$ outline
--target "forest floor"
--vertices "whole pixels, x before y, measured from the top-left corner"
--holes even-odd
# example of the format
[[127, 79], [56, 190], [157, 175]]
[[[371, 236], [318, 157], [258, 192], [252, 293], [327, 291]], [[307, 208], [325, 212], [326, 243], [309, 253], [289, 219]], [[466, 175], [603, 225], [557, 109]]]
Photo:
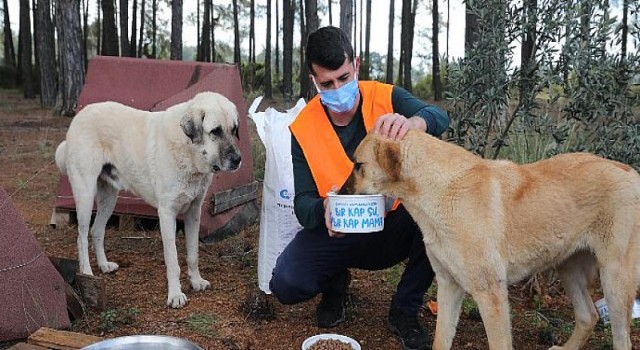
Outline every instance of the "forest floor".
[[[158, 229], [127, 231], [109, 227], [106, 237], [107, 255], [121, 266], [114, 274], [99, 274], [106, 283], [107, 305], [103, 311], [88, 311], [83, 318], [72, 322], [73, 331], [109, 338], [126, 335], [159, 334], [185, 338], [207, 349], [299, 349], [306, 338], [319, 333], [340, 333], [356, 339], [364, 349], [398, 350], [402, 347], [386, 326], [388, 307], [401, 267], [380, 271], [353, 271], [346, 322], [329, 331], [315, 327], [315, 307], [319, 298], [291, 306], [281, 305], [271, 296], [261, 295], [257, 287], [257, 262], [259, 226], [258, 221], [238, 234], [216, 243], [200, 245], [200, 264], [203, 277], [211, 281], [211, 288], [203, 292], [192, 292], [188, 286], [184, 256], [184, 236], [179, 234], [177, 244], [183, 273], [181, 281], [189, 299], [187, 306], [178, 310], [166, 307], [166, 281], [161, 239]], [[39, 108], [38, 100], [25, 100], [16, 90], [0, 90], [0, 186], [4, 188], [45, 251], [50, 256], [77, 259], [75, 227], [53, 228], [49, 225], [59, 177], [57, 169], [53, 163], [55, 148], [64, 137], [71, 119], [52, 115], [50, 111]], [[522, 283], [510, 287], [514, 344], [515, 349], [547, 349], [552, 345], [566, 341], [574, 326], [572, 308], [555, 279], [546, 277], [541, 281], [542, 295], [531, 293], [531, 284]], [[470, 298], [464, 304], [453, 349], [487, 349], [488, 345], [482, 322]], [[611, 349], [611, 331], [599, 322], [585, 349]], [[435, 327], [435, 317], [424, 307], [419, 317], [431, 333]], [[640, 349], [640, 322], [635, 321], [632, 332], [634, 347]], [[282, 101], [270, 102], [282, 110], [286, 105]], [[424, 300], [436, 299], [433, 288]], [[601, 297], [600, 291], [594, 290], [594, 301]], [[0, 348], [7, 348], [12, 343], [0, 344]], [[259, 142], [253, 129], [253, 142]]]

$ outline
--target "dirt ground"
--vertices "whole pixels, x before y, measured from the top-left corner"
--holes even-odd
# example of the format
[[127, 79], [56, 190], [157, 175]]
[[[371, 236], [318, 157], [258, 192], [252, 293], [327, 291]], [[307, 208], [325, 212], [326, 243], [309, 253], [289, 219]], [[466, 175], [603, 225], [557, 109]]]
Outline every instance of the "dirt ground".
[[[307, 337], [328, 331], [316, 327], [314, 311], [318, 298], [293, 306], [280, 305], [272, 296], [265, 296], [262, 303], [257, 303], [257, 258], [259, 223], [255, 223], [239, 234], [219, 242], [200, 246], [200, 264], [203, 277], [211, 281], [212, 287], [204, 292], [191, 292], [186, 278], [183, 235], [178, 236], [178, 249], [183, 272], [181, 281], [189, 299], [188, 306], [176, 310], [166, 307], [166, 282], [160, 235], [157, 229], [126, 231], [109, 228], [106, 237], [106, 249], [109, 257], [121, 266], [114, 274], [99, 274], [106, 281], [107, 307], [102, 311], [89, 311], [83, 318], [74, 322], [71, 330], [107, 338], [138, 334], [160, 334], [185, 338], [207, 349], [299, 349]], [[70, 118], [57, 117], [39, 107], [37, 100], [25, 101], [17, 91], [0, 90], [0, 185], [5, 189], [48, 255], [76, 259], [76, 232], [74, 227], [53, 229], [49, 225], [59, 174], [53, 163], [55, 148], [64, 137]], [[554, 278], [545, 278], [542, 282], [542, 297], [532, 293], [530, 283], [511, 286], [510, 294], [515, 349], [547, 349], [552, 345], [566, 340], [574, 325], [571, 307]], [[354, 271], [346, 323], [327, 332], [347, 335], [359, 341], [363, 349], [400, 350], [399, 341], [385, 328], [388, 305], [401, 267], [377, 272]], [[454, 349], [488, 349], [482, 322], [471, 300], [466, 300], [454, 344]], [[611, 349], [610, 329], [599, 324], [585, 349]], [[431, 333], [435, 327], [435, 317], [425, 307], [420, 317]], [[640, 323], [636, 320], [632, 329], [634, 348], [640, 349]], [[596, 289], [594, 301], [602, 295]], [[434, 298], [435, 293], [430, 293], [425, 300]], [[96, 272], [94, 256], [91, 252], [93, 267]], [[10, 345], [0, 343], [0, 349]]]

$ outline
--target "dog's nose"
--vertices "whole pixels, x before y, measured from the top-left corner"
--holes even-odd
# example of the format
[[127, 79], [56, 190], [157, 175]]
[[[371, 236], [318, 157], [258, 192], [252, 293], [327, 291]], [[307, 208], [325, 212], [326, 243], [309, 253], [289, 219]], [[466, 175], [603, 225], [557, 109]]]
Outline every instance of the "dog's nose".
[[242, 159], [241, 160], [241, 156], [239, 153], [237, 154], [232, 155], [231, 160], [230, 158], [231, 162], [233, 168], [238, 168], [240, 164]]

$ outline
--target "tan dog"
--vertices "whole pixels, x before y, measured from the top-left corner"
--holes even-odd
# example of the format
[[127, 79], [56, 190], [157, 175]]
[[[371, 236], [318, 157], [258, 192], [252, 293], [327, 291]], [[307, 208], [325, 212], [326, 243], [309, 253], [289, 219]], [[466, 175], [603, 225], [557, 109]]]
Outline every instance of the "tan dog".
[[491, 349], [512, 349], [508, 295], [508, 285], [545, 269], [557, 267], [566, 291], [574, 306], [576, 322], [575, 330], [564, 346], [551, 349], [579, 349], [587, 341], [599, 317], [587, 288], [599, 273], [610, 316], [615, 350], [628, 350], [632, 348], [630, 338], [631, 311], [637, 287], [640, 283], [640, 175], [629, 166], [585, 153], [564, 154], [529, 165], [519, 165], [506, 161], [494, 161], [482, 159], [458, 146], [439, 140], [422, 132], [412, 131], [400, 142], [386, 140], [375, 134], [368, 135], [356, 149], [354, 170], [343, 189], [343, 193], [379, 193], [400, 198], [423, 232], [427, 254], [437, 275], [439, 308], [433, 350], [451, 349], [465, 291], [471, 294], [479, 307]]
[[118, 192], [123, 189], [133, 192], [157, 209], [163, 245], [168, 285], [167, 304], [174, 308], [182, 307], [188, 301], [180, 286], [180, 270], [175, 242], [176, 216], [182, 212], [185, 227], [188, 273], [192, 288], [197, 291], [204, 290], [210, 286], [209, 282], [201, 277], [198, 265], [198, 245], [201, 207], [215, 171], [236, 171], [241, 165], [241, 155], [237, 145], [238, 133], [238, 113], [235, 105], [221, 94], [203, 91], [187, 102], [175, 105], [163, 112], [150, 112], [134, 109], [116, 102], [105, 102], [88, 105], [75, 116], [64, 140], [56, 150], [56, 163], [61, 172], [68, 175], [76, 206], [78, 223], [78, 249], [80, 272], [92, 275], [88, 252], [88, 231], [95, 198], [97, 213], [91, 230], [98, 266], [103, 273], [113, 272], [120, 266], [107, 260], [104, 249], [105, 226], [116, 205]]

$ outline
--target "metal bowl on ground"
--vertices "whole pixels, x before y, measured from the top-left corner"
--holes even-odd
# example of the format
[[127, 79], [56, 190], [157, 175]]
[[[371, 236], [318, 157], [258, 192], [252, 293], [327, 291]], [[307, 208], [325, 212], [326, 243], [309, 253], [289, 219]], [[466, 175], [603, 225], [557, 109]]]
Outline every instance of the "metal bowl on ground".
[[319, 334], [308, 338], [303, 342], [302, 346], [302, 350], [308, 350], [317, 342], [321, 340], [337, 340], [342, 342], [347, 343], [351, 346], [353, 350], [361, 350], [361, 345], [355, 340], [347, 336], [336, 334], [324, 333], [326, 334]]
[[126, 336], [108, 339], [99, 342], [83, 348], [80, 350], [201, 350], [203, 349], [189, 341], [179, 338], [167, 336], [153, 335], [136, 335], [132, 336]]

